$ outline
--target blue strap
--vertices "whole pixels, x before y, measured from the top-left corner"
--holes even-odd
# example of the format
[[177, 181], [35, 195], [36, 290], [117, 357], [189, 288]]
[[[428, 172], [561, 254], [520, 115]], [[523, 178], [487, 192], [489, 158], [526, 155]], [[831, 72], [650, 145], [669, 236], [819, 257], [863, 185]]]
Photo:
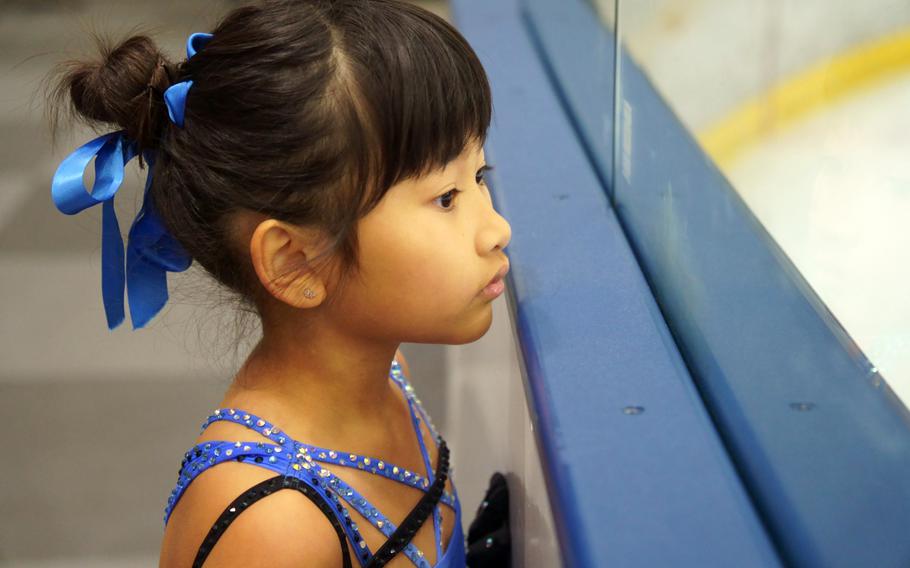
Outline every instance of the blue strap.
[[[393, 358], [392, 369], [392, 377], [402, 390], [408, 405], [409, 411], [418, 441], [430, 483], [435, 482], [429, 455], [424, 442], [420, 425], [420, 421], [415, 412], [415, 406], [420, 411], [433, 435], [437, 446], [439, 446], [436, 431], [430, 424], [428, 417], [420, 405], [416, 401], [413, 395], [413, 389], [401, 371], [399, 363]], [[442, 553], [441, 516], [437, 505], [433, 511], [436, 551], [438, 560]], [[454, 492], [454, 481], [452, 485]], [[455, 497], [457, 503], [457, 493]]]

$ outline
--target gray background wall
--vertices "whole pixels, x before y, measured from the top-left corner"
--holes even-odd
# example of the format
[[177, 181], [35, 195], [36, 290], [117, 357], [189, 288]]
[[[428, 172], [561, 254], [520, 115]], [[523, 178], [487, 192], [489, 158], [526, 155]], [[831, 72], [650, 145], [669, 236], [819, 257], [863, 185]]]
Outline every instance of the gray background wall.
[[[100, 295], [100, 207], [69, 218], [58, 212], [50, 199], [50, 182], [59, 160], [94, 134], [83, 128], [76, 128], [52, 149], [42, 111], [41, 81], [54, 63], [88, 49], [87, 29], [123, 34], [141, 22], [175, 58], [182, 55], [188, 33], [205, 30], [236, 1], [0, 0], [0, 306], [0, 416], [4, 417], [0, 433], [0, 566], [26, 567], [113, 566], [155, 566], [163, 527], [163, 510], [183, 454], [220, 397], [249, 344], [231, 350], [235, 322], [230, 312], [210, 309], [211, 289], [198, 273], [169, 274], [172, 298], [164, 312], [146, 329], [132, 331], [128, 320], [112, 333], [107, 330]], [[446, 347], [406, 344], [401, 347], [411, 366], [415, 387], [438, 427], [445, 432]], [[136, 213], [143, 180], [132, 170], [116, 200], [122, 230]], [[446, 1], [422, 0], [418, 3], [448, 18]]]

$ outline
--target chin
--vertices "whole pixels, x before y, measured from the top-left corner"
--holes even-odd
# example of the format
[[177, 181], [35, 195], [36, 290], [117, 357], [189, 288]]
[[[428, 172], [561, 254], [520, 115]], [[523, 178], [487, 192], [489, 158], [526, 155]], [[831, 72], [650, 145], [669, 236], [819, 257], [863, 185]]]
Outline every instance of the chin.
[[492, 315], [493, 311], [491, 302], [487, 302], [478, 312], [459, 329], [457, 334], [445, 343], [453, 345], [460, 345], [474, 342], [484, 336], [489, 330], [492, 324], [493, 319]]

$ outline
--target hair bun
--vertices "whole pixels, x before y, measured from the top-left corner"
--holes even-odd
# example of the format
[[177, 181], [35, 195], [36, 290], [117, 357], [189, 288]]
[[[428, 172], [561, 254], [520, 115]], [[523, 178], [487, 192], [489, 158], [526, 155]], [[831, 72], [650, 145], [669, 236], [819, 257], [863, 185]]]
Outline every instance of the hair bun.
[[139, 142], [139, 149], [157, 148], [159, 137], [167, 119], [167, 114], [163, 99], [163, 92], [171, 85], [177, 69], [164, 56], [150, 37], [143, 35], [135, 35], [112, 47], [107, 40], [99, 38], [98, 43], [101, 59], [89, 61], [72, 61], [64, 64], [64, 72], [55, 89], [55, 94], [59, 98], [68, 94], [75, 114], [87, 122], [113, 124], [126, 131], [131, 138]]

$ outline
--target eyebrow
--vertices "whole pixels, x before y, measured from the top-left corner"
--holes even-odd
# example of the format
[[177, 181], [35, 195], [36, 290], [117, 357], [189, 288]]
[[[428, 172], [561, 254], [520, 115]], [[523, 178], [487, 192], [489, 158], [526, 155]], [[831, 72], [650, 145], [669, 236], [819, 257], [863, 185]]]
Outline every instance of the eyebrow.
[[[454, 182], [449, 182], [438, 188], [432, 191], [433, 193], [440, 192], [449, 187], [454, 185]], [[484, 162], [475, 172], [487, 171], [493, 168], [486, 163], [485, 159]]]

